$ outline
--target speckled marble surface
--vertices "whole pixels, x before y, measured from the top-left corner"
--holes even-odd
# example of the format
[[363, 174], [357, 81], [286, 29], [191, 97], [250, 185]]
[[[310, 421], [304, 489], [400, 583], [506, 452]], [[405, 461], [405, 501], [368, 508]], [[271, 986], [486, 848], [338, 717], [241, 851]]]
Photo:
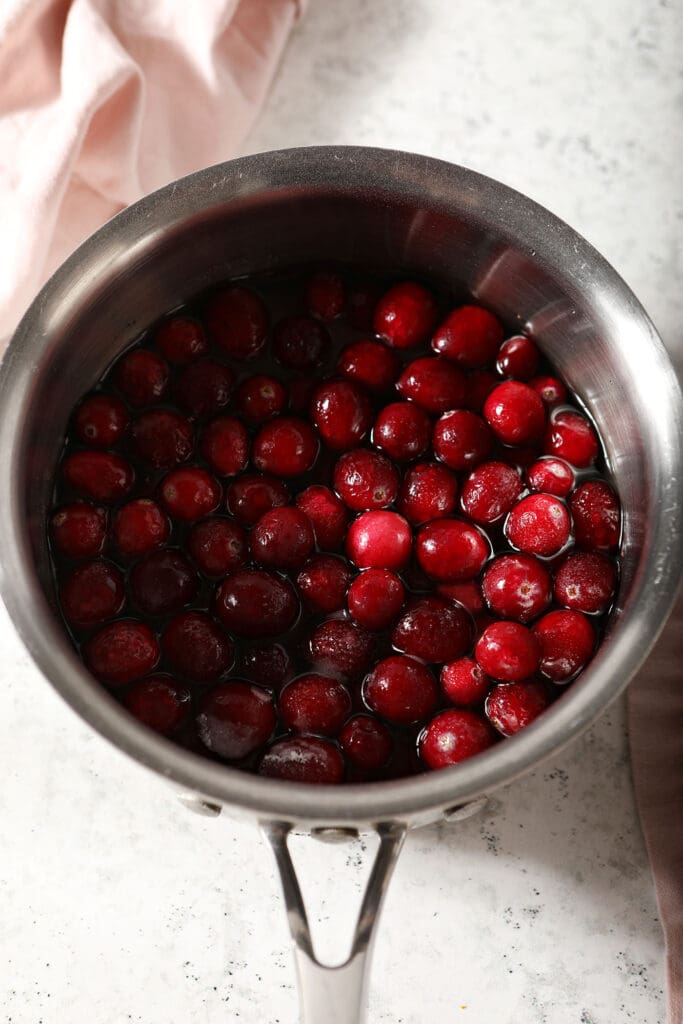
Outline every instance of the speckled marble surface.
[[[360, 143], [412, 149], [460, 162], [504, 180], [542, 202], [583, 232], [624, 275], [648, 308], [670, 347], [683, 357], [681, 276], [683, 117], [683, 8], [665, 0], [580, 0], [551, 9], [539, 0], [482, 0], [477, 6], [448, 0], [314, 0], [296, 32], [269, 105], [247, 147], [248, 151], [317, 143]], [[4, 1024], [218, 1024], [295, 1024], [297, 1010], [284, 916], [269, 854], [252, 825], [190, 815], [159, 780], [138, 768], [84, 727], [45, 685], [22, 650], [4, 613], [0, 611], [0, 662], [5, 698], [0, 725], [0, 918], [0, 1021]], [[622, 702], [577, 743], [542, 769], [497, 795], [484, 813], [457, 826], [432, 827], [410, 835], [393, 880], [378, 940], [370, 1001], [371, 1024], [468, 1024], [662, 1024], [662, 946], [651, 881], [633, 803]], [[332, 869], [336, 887], [310, 885], [322, 928], [335, 920], [350, 927], [350, 892], [358, 890], [370, 859], [363, 843], [337, 849], [296, 841], [305, 875]], [[341, 928], [334, 927], [328, 949], [341, 952]]]

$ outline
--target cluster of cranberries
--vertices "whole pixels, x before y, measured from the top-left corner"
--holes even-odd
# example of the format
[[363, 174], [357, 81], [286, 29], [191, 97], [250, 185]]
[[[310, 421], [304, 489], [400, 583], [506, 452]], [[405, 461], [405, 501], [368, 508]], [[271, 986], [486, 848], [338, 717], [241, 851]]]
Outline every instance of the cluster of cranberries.
[[593, 425], [569, 400], [564, 384], [544, 366], [533, 340], [523, 335], [508, 336], [494, 314], [472, 303], [447, 311], [421, 283], [402, 282], [385, 290], [324, 270], [298, 280], [229, 284], [156, 324], [76, 408], [58, 476], [50, 533], [61, 611], [87, 666], [143, 723], [193, 749], [268, 777], [323, 783], [389, 778], [456, 764], [531, 723], [590, 660], [616, 589], [620, 515], [617, 496], [598, 470], [602, 450]]

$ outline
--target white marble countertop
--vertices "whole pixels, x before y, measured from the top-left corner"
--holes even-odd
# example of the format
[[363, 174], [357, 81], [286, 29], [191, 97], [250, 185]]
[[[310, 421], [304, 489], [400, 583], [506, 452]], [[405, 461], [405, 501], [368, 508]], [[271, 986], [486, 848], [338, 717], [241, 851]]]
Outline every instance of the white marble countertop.
[[[296, 32], [269, 104], [247, 147], [249, 151], [315, 143], [359, 143], [411, 149], [459, 162], [508, 182], [547, 206], [585, 234], [620, 271], [645, 303], [672, 350], [681, 343], [683, 80], [679, 57], [683, 40], [683, 9], [672, 0], [581, 0], [558, 6], [535, 0], [344, 0], [314, 0]], [[0, 725], [0, 919], [0, 1023], [8, 1024], [205, 1024], [294, 1024], [298, 1016], [284, 915], [269, 853], [252, 826], [190, 815], [159, 780], [130, 762], [81, 724], [41, 680], [1, 612], [0, 671], [5, 697]], [[633, 804], [623, 710], [619, 703], [567, 752], [497, 796], [485, 813], [458, 826], [428, 828], [410, 836], [393, 880], [378, 940], [370, 1001], [371, 1024], [468, 1024], [662, 1024], [664, 1013], [661, 940], [651, 880]], [[343, 893], [359, 889], [368, 859], [360, 846], [336, 851], [309, 841], [300, 852], [312, 871], [334, 856], [349, 885], [320, 896], [319, 919], [348, 921], [350, 904]]]

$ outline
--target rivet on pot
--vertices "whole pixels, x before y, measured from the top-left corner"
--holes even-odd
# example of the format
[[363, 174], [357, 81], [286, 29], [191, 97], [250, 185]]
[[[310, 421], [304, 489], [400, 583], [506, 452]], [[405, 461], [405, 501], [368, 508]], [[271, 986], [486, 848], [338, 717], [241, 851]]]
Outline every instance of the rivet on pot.
[[454, 806], [445, 810], [443, 814], [443, 819], [450, 823], [465, 820], [482, 811], [488, 802], [488, 798], [484, 796], [468, 803]]
[[196, 794], [188, 793], [180, 793], [177, 798], [183, 806], [197, 814], [209, 817], [215, 817], [221, 814], [222, 808], [221, 806], [204, 799]]
[[311, 836], [323, 842], [330, 843], [339, 843], [358, 838], [358, 832], [355, 828], [333, 827], [319, 827], [311, 830]]

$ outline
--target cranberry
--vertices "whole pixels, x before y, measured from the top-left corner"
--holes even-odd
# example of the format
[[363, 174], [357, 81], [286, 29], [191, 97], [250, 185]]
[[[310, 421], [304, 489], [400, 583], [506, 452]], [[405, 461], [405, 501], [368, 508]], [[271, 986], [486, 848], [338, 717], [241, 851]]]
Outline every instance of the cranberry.
[[412, 348], [427, 341], [433, 330], [437, 315], [437, 307], [433, 295], [421, 285], [413, 282], [405, 282], [391, 287], [380, 299], [375, 309], [373, 321], [374, 331], [383, 338], [391, 347], [399, 349]]
[[398, 513], [387, 511], [370, 511], [362, 514], [352, 523], [348, 531], [346, 542], [346, 551], [349, 558], [360, 568], [381, 568], [393, 570], [400, 570], [408, 563], [412, 549], [412, 531], [406, 520]]
[[466, 706], [478, 704], [484, 699], [491, 685], [491, 681], [474, 659], [470, 657], [463, 657], [443, 665], [440, 677], [441, 689], [449, 701], [456, 706]]
[[607, 610], [615, 593], [617, 578], [616, 566], [611, 560], [596, 552], [575, 552], [567, 556], [555, 574], [554, 595], [557, 603], [571, 609], [590, 614], [602, 613]]
[[496, 680], [513, 682], [528, 678], [538, 669], [541, 655], [541, 648], [534, 634], [526, 627], [517, 622], [497, 621], [487, 626], [477, 642], [475, 649], [476, 660], [485, 673]]
[[462, 520], [452, 518], [436, 519], [422, 526], [417, 535], [416, 550], [418, 562], [423, 570], [430, 578], [439, 582], [458, 582], [474, 578], [479, 574], [490, 554], [490, 545], [481, 533], [472, 525]]
[[349, 380], [325, 381], [316, 388], [311, 401], [311, 417], [324, 443], [333, 451], [343, 451], [356, 446], [368, 432], [372, 424], [372, 408], [367, 396], [359, 386]]
[[412, 524], [417, 525], [435, 518], [446, 516], [455, 509], [458, 485], [456, 477], [444, 466], [437, 463], [424, 462], [416, 464], [407, 470], [398, 494], [397, 508]]
[[205, 746], [215, 754], [227, 760], [239, 760], [253, 753], [266, 744], [273, 734], [276, 723], [276, 715], [271, 695], [266, 691], [245, 681], [235, 680], [213, 686], [202, 699], [197, 716], [198, 735]]
[[398, 473], [392, 462], [385, 456], [377, 452], [364, 449], [356, 449], [341, 456], [334, 469], [334, 487], [348, 508], [354, 511], [364, 511], [384, 508], [394, 502], [398, 491], [399, 481]]
[[439, 584], [436, 589], [439, 595], [460, 604], [475, 618], [484, 612], [485, 606], [480, 586], [474, 579], [461, 582]]
[[263, 425], [254, 439], [252, 454], [254, 463], [259, 470], [284, 477], [298, 476], [308, 471], [314, 464], [318, 451], [318, 441], [314, 431], [308, 423], [296, 417], [280, 416]]
[[202, 571], [209, 576], [222, 576], [243, 566], [248, 557], [248, 541], [246, 533], [238, 523], [226, 518], [214, 517], [193, 524], [188, 539], [188, 548], [194, 560]]
[[348, 296], [347, 311], [350, 324], [359, 331], [370, 331], [372, 327], [375, 308], [381, 294], [379, 286], [370, 282], [366, 282], [352, 288]]
[[558, 378], [546, 375], [532, 378], [529, 382], [530, 386], [536, 391], [548, 407], [552, 407], [564, 403], [567, 399], [567, 390], [564, 384]]
[[466, 305], [451, 312], [446, 319], [437, 329], [431, 343], [433, 350], [465, 368], [473, 369], [485, 366], [494, 361], [500, 345], [504, 337], [504, 331], [502, 325], [494, 315], [481, 307], [472, 305]]
[[117, 614], [122, 608], [125, 598], [124, 582], [120, 572], [113, 564], [100, 560], [96, 560], [78, 566], [68, 577], [60, 589], [60, 601], [65, 616], [70, 622], [83, 626], [100, 623]]
[[396, 353], [376, 340], [362, 340], [348, 345], [341, 352], [337, 366], [339, 375], [350, 380], [372, 392], [381, 393], [385, 391], [392, 385], [399, 373], [400, 364]]
[[398, 462], [407, 462], [424, 454], [429, 447], [431, 432], [431, 424], [428, 414], [420, 407], [413, 403], [399, 402], [389, 404], [382, 409], [376, 418], [373, 430], [373, 444]]
[[151, 552], [135, 565], [131, 572], [130, 583], [134, 599], [139, 608], [147, 614], [156, 617], [178, 610], [192, 601], [198, 590], [198, 581], [197, 576], [187, 558], [179, 551], [165, 549]]
[[215, 419], [206, 426], [202, 435], [200, 445], [201, 452], [213, 471], [223, 476], [234, 476], [245, 469], [249, 455], [249, 438], [244, 424], [238, 418], [223, 416]]
[[275, 478], [259, 474], [245, 474], [230, 483], [227, 489], [227, 507], [229, 512], [245, 526], [251, 526], [269, 509], [286, 505], [289, 500], [289, 493], [283, 482]]
[[520, 380], [529, 381], [537, 371], [540, 359], [538, 350], [532, 341], [524, 335], [518, 335], [505, 340], [499, 350], [496, 364], [499, 373], [506, 377], [514, 377]]
[[297, 495], [296, 504], [308, 516], [313, 526], [316, 542], [319, 548], [326, 550], [338, 548], [342, 544], [346, 531], [348, 516], [343, 504], [331, 490], [321, 485], [312, 485]]
[[77, 435], [83, 443], [90, 444], [100, 447], [110, 447], [116, 444], [121, 438], [128, 423], [128, 415], [124, 404], [120, 399], [109, 395], [95, 394], [83, 400], [77, 410], [75, 424]]
[[328, 619], [316, 627], [310, 638], [310, 651], [313, 664], [322, 670], [337, 675], [351, 677], [360, 675], [368, 669], [372, 659], [374, 647], [374, 639], [369, 632], [349, 621], [342, 619]]
[[297, 576], [297, 586], [309, 610], [317, 614], [330, 614], [343, 608], [346, 600], [346, 594], [351, 577], [351, 572], [347, 562], [343, 559], [332, 555], [316, 554], [306, 563]]
[[573, 470], [568, 464], [559, 458], [543, 457], [534, 462], [528, 469], [526, 475], [530, 487], [537, 491], [544, 492], [562, 498], [566, 497], [574, 487], [575, 477]]
[[138, 407], [152, 404], [160, 400], [167, 388], [169, 376], [169, 366], [161, 356], [149, 350], [139, 348], [128, 352], [119, 361], [115, 370], [115, 382], [131, 406]]
[[341, 315], [345, 302], [345, 292], [344, 283], [340, 275], [332, 271], [318, 271], [311, 276], [307, 282], [305, 292], [307, 308], [311, 314], [324, 321], [332, 321]]
[[315, 673], [310, 673], [298, 677], [287, 684], [280, 696], [279, 704], [281, 714], [286, 726], [292, 731], [300, 733], [314, 733], [327, 736], [335, 736], [340, 730], [351, 709], [351, 698], [345, 686], [337, 680]]
[[241, 383], [235, 394], [235, 404], [238, 411], [243, 418], [251, 424], [256, 425], [260, 424], [283, 412], [287, 403], [287, 392], [283, 384], [271, 376], [260, 374], [248, 378]]
[[274, 636], [286, 632], [295, 622], [299, 613], [299, 605], [295, 591], [289, 582], [268, 571], [260, 569], [241, 569], [228, 576], [219, 586], [216, 597], [216, 611], [225, 626], [232, 632], [240, 636], [251, 638]]
[[292, 380], [288, 383], [289, 395], [289, 411], [294, 414], [308, 419], [310, 405], [313, 394], [319, 382], [317, 378], [311, 374], [307, 377], [298, 377]]
[[559, 610], [549, 612], [533, 626], [533, 633], [540, 645], [541, 653], [540, 667], [542, 672], [555, 682], [562, 683], [568, 682], [582, 669], [592, 656], [596, 639], [595, 630], [591, 623], [581, 612], [573, 610]]
[[268, 331], [268, 313], [262, 301], [251, 289], [240, 286], [234, 286], [222, 290], [213, 296], [207, 305], [206, 316], [207, 327], [212, 340], [231, 357], [238, 360], [248, 360], [258, 355], [265, 345]]
[[177, 365], [182, 365], [192, 361], [205, 354], [208, 348], [203, 329], [197, 321], [185, 316], [177, 316], [168, 320], [159, 327], [155, 333], [154, 340], [157, 347], [168, 362]]
[[546, 418], [544, 404], [538, 393], [526, 384], [510, 380], [498, 385], [487, 398], [484, 407], [484, 416], [499, 440], [508, 445], [522, 445], [540, 438], [543, 433]]
[[525, 623], [546, 611], [552, 599], [552, 586], [550, 574], [543, 564], [533, 557], [525, 554], [509, 554], [499, 556], [490, 563], [485, 572], [482, 583], [482, 590], [488, 606], [494, 614]]
[[177, 380], [174, 391], [175, 399], [182, 408], [197, 417], [217, 412], [229, 402], [234, 382], [234, 375], [231, 369], [223, 364], [211, 359], [201, 359], [185, 368]]
[[62, 506], [53, 516], [51, 522], [51, 532], [54, 543], [61, 553], [69, 557], [91, 557], [100, 553], [104, 545], [106, 535], [107, 517], [105, 510], [84, 502], [78, 502]]
[[104, 682], [114, 686], [120, 686], [148, 673], [157, 665], [159, 658], [159, 645], [153, 632], [146, 624], [133, 620], [119, 620], [105, 626], [85, 644], [83, 652], [86, 663], [95, 676]]
[[97, 451], [78, 451], [66, 457], [62, 465], [62, 475], [67, 484], [76, 491], [104, 504], [112, 504], [123, 498], [133, 485], [134, 473], [128, 462], [111, 452]]
[[491, 392], [499, 383], [499, 379], [492, 371], [482, 369], [471, 371], [467, 374], [464, 405], [468, 410], [479, 413], [483, 410], [486, 399]]
[[398, 380], [396, 386], [403, 398], [412, 400], [431, 413], [440, 414], [462, 405], [465, 397], [465, 376], [457, 366], [439, 357], [422, 357], [414, 360], [406, 366]]
[[176, 682], [170, 676], [159, 674], [146, 677], [134, 683], [123, 698], [124, 704], [136, 718], [149, 728], [164, 735], [171, 735], [185, 719], [190, 709], [191, 698], [189, 690]]
[[112, 534], [119, 551], [126, 556], [135, 556], [144, 554], [163, 545], [169, 537], [170, 525], [167, 517], [155, 501], [143, 498], [131, 501], [121, 507], [113, 517]]
[[234, 647], [232, 641], [211, 616], [202, 611], [186, 611], [175, 616], [166, 627], [162, 639], [162, 645], [165, 655], [175, 672], [182, 676], [198, 682], [208, 682], [216, 679], [230, 670], [234, 662]]
[[170, 468], [187, 460], [191, 455], [194, 443], [192, 426], [187, 419], [174, 411], [163, 409], [155, 409], [144, 412], [136, 418], [131, 427], [130, 434], [132, 451], [145, 462], [157, 468]]
[[265, 777], [310, 784], [337, 784], [343, 781], [345, 767], [343, 758], [337, 747], [331, 742], [315, 737], [293, 737], [276, 742], [263, 756], [258, 767], [258, 773]]
[[504, 736], [511, 736], [530, 724], [546, 709], [549, 703], [548, 695], [543, 684], [535, 680], [526, 680], [521, 682], [499, 684], [492, 689], [486, 700], [485, 709], [487, 717], [496, 730]]
[[396, 623], [392, 632], [392, 644], [397, 650], [429, 662], [446, 662], [462, 656], [471, 646], [473, 629], [470, 616], [464, 609], [440, 597], [432, 596], [417, 599]]
[[243, 652], [242, 661], [244, 671], [250, 680], [260, 685], [278, 689], [293, 676], [292, 662], [289, 653], [281, 644], [271, 644], [263, 646], [251, 647]]
[[490, 429], [482, 418], [469, 410], [458, 409], [446, 413], [436, 422], [433, 434], [433, 446], [436, 456], [453, 470], [460, 471], [471, 469], [487, 459], [493, 450], [494, 439]]
[[595, 430], [587, 418], [576, 412], [569, 410], [560, 410], [553, 415], [549, 421], [544, 440], [544, 450], [546, 454], [557, 456], [580, 468], [586, 468], [594, 462], [600, 451], [599, 441]]
[[349, 612], [358, 625], [373, 631], [381, 630], [389, 626], [400, 613], [405, 597], [405, 589], [399, 577], [386, 569], [370, 568], [358, 575], [351, 584], [348, 591], [348, 606]]
[[379, 662], [365, 680], [364, 687], [364, 699], [370, 709], [393, 724], [406, 725], [420, 721], [429, 715], [435, 707], [437, 698], [437, 687], [433, 676], [429, 669], [419, 661], [411, 657], [403, 655], [392, 655]]
[[219, 484], [209, 473], [198, 467], [189, 467], [170, 471], [162, 482], [160, 491], [163, 504], [171, 516], [182, 521], [189, 522], [201, 518], [215, 510], [221, 500], [221, 489]]
[[463, 509], [472, 520], [481, 524], [489, 524], [497, 521], [509, 512], [523, 491], [523, 484], [518, 471], [508, 464], [496, 461], [479, 464], [469, 475], [463, 485], [461, 500]]
[[385, 767], [391, 756], [394, 747], [391, 734], [385, 725], [377, 719], [368, 715], [356, 715], [348, 720], [339, 735], [339, 744], [350, 765], [359, 771], [366, 773], [374, 773]]
[[522, 551], [540, 556], [549, 557], [558, 553], [569, 542], [570, 532], [570, 518], [565, 506], [558, 498], [548, 494], [534, 494], [520, 500], [513, 508], [508, 517], [505, 528], [506, 536], [512, 545]]
[[314, 533], [309, 518], [296, 506], [284, 506], [269, 510], [259, 519], [251, 534], [251, 548], [254, 559], [262, 565], [285, 569], [294, 569], [300, 567], [314, 548]]
[[495, 740], [495, 734], [487, 722], [476, 713], [465, 709], [454, 709], [441, 712], [432, 719], [423, 732], [420, 739], [420, 755], [430, 769], [437, 770], [450, 767], [482, 752], [491, 747]]
[[319, 321], [307, 316], [292, 316], [281, 321], [276, 325], [273, 335], [273, 351], [277, 360], [289, 368], [303, 372], [311, 371], [323, 361], [331, 345], [329, 333]]
[[593, 480], [580, 485], [570, 497], [570, 507], [574, 525], [575, 540], [578, 547], [590, 550], [611, 551], [618, 547], [620, 536], [620, 513], [618, 499], [609, 485], [602, 480]]

